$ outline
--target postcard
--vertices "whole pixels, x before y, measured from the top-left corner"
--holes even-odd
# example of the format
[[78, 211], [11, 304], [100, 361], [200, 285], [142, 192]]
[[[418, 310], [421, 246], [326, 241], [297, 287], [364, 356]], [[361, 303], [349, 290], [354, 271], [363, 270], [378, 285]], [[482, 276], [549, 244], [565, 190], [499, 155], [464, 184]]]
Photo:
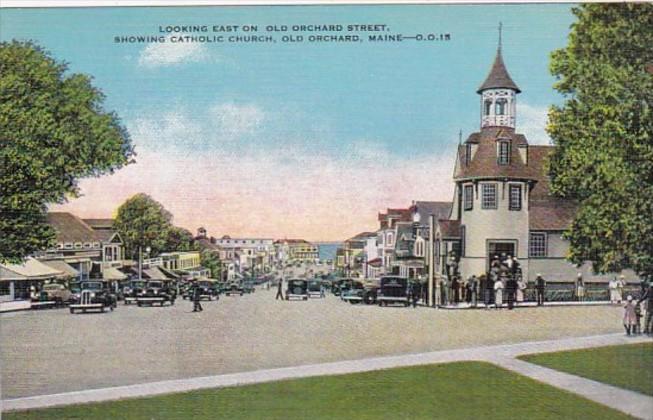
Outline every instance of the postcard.
[[0, 9], [0, 408], [3, 418], [284, 419], [653, 418], [653, 221], [653, 24], [652, 3], [262, 3], [28, 2], [8, 1]]

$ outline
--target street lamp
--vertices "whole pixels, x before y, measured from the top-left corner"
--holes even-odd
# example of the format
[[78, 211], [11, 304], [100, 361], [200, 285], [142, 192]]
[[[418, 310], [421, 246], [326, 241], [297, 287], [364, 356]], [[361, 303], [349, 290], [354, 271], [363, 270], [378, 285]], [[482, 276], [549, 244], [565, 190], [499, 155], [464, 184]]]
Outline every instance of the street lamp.
[[[138, 279], [141, 280], [142, 280], [142, 267], [143, 259], [142, 246], [139, 246], [139, 266]], [[151, 249], [148, 245], [145, 250], [146, 254], [150, 255], [149, 254], [151, 251]]]

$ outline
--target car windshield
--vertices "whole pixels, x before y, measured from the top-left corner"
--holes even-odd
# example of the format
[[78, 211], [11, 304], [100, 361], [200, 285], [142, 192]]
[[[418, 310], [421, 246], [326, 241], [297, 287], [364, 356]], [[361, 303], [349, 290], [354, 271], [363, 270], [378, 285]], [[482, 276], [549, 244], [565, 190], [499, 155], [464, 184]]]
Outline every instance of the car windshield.
[[134, 288], [143, 288], [145, 286], [145, 282], [143, 281], [135, 281], [131, 283], [131, 287]]
[[209, 282], [203, 281], [205, 282], [200, 282], [197, 284], [201, 287], [211, 287], [213, 283]]
[[70, 283], [70, 288], [71, 292], [75, 293], [79, 293], [81, 291], [80, 284], [78, 283], [72, 283], [71, 285]]
[[82, 283], [82, 289], [87, 290], [102, 290], [103, 288], [102, 283], [100, 282], [84, 282], [86, 283]]
[[148, 287], [153, 288], [161, 288], [163, 287], [163, 283], [161, 282], [149, 282], [148, 285]]
[[387, 277], [381, 279], [380, 283], [382, 287], [406, 287], [407, 281], [406, 279], [402, 278], [397, 278]]
[[301, 287], [305, 286], [306, 282], [301, 280], [292, 280], [288, 282], [291, 287]]

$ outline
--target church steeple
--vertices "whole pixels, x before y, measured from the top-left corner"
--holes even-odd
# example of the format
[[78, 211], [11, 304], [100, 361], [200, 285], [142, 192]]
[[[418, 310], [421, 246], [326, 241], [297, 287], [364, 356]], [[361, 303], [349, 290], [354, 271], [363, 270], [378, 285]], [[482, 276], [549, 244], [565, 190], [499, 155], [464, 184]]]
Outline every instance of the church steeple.
[[502, 26], [500, 22], [499, 29], [499, 41], [495, 60], [487, 77], [477, 91], [481, 96], [481, 127], [499, 126], [515, 128], [516, 94], [522, 92], [510, 76], [505, 66], [502, 55]]

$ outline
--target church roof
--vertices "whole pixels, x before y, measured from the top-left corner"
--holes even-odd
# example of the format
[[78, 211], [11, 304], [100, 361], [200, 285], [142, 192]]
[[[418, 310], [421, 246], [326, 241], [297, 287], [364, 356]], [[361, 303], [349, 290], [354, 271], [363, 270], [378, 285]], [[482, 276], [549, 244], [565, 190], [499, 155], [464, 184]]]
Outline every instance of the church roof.
[[505, 88], [514, 90], [518, 93], [522, 92], [510, 76], [504, 64], [500, 48], [499, 48], [491, 69], [486, 79], [476, 92], [480, 94], [483, 90], [498, 88]]

